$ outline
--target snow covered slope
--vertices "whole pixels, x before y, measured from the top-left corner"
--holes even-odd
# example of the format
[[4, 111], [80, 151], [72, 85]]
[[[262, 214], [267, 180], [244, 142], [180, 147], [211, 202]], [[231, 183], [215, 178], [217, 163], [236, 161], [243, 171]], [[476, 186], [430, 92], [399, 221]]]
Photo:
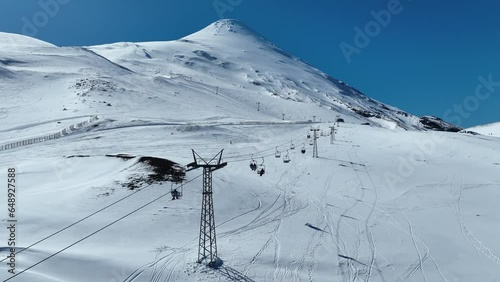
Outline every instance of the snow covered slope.
[[[500, 182], [498, 178], [500, 143], [497, 138], [448, 133], [398, 131], [345, 123], [338, 128], [335, 144], [331, 146], [329, 136], [318, 139], [320, 159], [312, 159], [306, 136], [308, 125], [280, 124], [242, 125], [228, 124], [151, 126], [146, 123], [121, 128], [97, 127], [92, 131], [2, 152], [2, 168], [16, 167], [18, 171], [18, 246], [29, 248], [18, 255], [18, 271], [34, 266], [8, 281], [104, 281], [460, 281], [495, 281], [500, 273], [500, 247], [497, 243], [499, 215], [497, 211]], [[223, 148], [228, 167], [214, 173], [214, 195], [219, 254], [224, 263], [220, 270], [212, 270], [196, 263], [202, 181], [199, 171], [188, 172], [182, 200], [170, 201], [170, 183], [142, 184], [139, 189], [129, 190], [125, 184], [138, 176], [150, 174], [149, 169], [138, 162], [138, 158], [123, 160], [104, 155], [123, 153], [168, 158], [184, 165], [191, 161], [191, 147], [208, 157]], [[261, 177], [247, 167], [252, 155], [260, 164], [263, 156], [267, 173]], [[276, 148], [291, 157], [289, 165], [273, 155]], [[0, 256], [6, 257], [5, 233], [1, 233]], [[9, 279], [6, 263], [0, 264], [0, 278]], [[303, 143], [307, 150], [306, 155], [299, 152]], [[78, 223], [53, 236], [57, 232], [78, 221]], [[298, 147], [290, 151], [290, 140]], [[0, 181], [7, 182], [2, 172]]]
[[500, 137], [500, 123], [494, 123], [492, 124], [484, 125], [466, 129], [469, 131], [470, 131], [479, 133], [483, 135], [493, 136]]

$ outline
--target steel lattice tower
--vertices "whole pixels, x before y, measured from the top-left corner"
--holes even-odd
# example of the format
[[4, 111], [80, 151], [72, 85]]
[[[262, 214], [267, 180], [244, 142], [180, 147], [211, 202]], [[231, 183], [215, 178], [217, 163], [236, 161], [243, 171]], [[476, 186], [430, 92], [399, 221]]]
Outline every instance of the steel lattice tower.
[[203, 168], [203, 183], [202, 202], [199, 239], [198, 263], [200, 263], [204, 260], [208, 259], [208, 265], [215, 265], [217, 258], [217, 250], [216, 235], [214, 211], [213, 201], [212, 178], [212, 172], [221, 168], [225, 167], [228, 163], [222, 163], [222, 157], [223, 149], [211, 160], [207, 162], [202, 158], [192, 149], [194, 159], [193, 163], [188, 164], [188, 171], [199, 168]]
[[215, 223], [213, 203], [212, 180], [212, 176], [210, 168], [204, 167], [203, 170], [203, 190], [201, 216], [200, 232], [199, 237], [199, 242], [198, 263], [201, 263], [206, 257], [211, 264], [216, 261], [217, 255], [217, 251], [216, 236]]
[[315, 129], [311, 128], [311, 132], [312, 131], [314, 132], [313, 137], [314, 138], [313, 142], [313, 158], [318, 158], [318, 154], [317, 137], [318, 139], [317, 132], [318, 132], [321, 130], [318, 128]]
[[330, 144], [334, 144], [335, 136], [335, 128], [332, 124], [332, 126], [330, 126], [331, 130], [330, 140]]

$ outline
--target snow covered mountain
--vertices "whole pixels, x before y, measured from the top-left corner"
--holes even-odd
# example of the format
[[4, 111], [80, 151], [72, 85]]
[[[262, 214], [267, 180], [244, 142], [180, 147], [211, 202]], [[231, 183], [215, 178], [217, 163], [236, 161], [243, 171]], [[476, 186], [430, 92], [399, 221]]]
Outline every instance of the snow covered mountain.
[[[435, 117], [416, 117], [377, 102], [289, 55], [238, 22], [223, 20], [181, 40], [170, 42], [124, 43], [87, 47], [59, 47], [24, 36], [0, 33], [0, 182], [7, 188], [9, 168], [16, 171], [16, 265], [11, 263], [7, 189], [0, 190], [0, 281], [86, 282], [217, 281], [419, 281], [498, 281], [500, 260], [498, 199], [500, 195], [500, 141], [497, 137], [455, 133], [456, 128]], [[201, 170], [185, 172], [184, 165], [193, 162], [191, 148], [207, 158], [224, 149], [223, 159], [228, 165], [212, 174], [218, 255], [224, 264], [216, 270], [197, 263], [203, 179]], [[309, 120], [334, 121], [338, 115], [344, 120], [330, 137], [330, 123], [314, 123], [320, 127], [317, 158], [312, 157]], [[252, 158], [266, 169], [262, 177], [248, 167]], [[175, 187], [183, 193], [181, 199], [173, 201], [170, 192]], [[174, 183], [184, 179], [182, 187]]]
[[[1, 34], [2, 50], [0, 54], [0, 71], [3, 79], [8, 79], [10, 89], [2, 89], [5, 97], [22, 96], [27, 105], [31, 100], [40, 102], [30, 108], [34, 111], [67, 111], [69, 115], [106, 114], [110, 112], [107, 107], [117, 108], [122, 118], [147, 112], [162, 112], [158, 119], [198, 120], [229, 118], [240, 120], [252, 120], [323, 121], [334, 121], [338, 116], [348, 122], [367, 123], [388, 128], [448, 130], [448, 127], [429, 127], [417, 117], [369, 98], [354, 88], [328, 75], [290, 55], [236, 20], [221, 20], [196, 33], [176, 41], [165, 42], [123, 43], [86, 47], [58, 47], [37, 40], [16, 35]], [[217, 114], [203, 115], [207, 108], [215, 109]], [[36, 94], [31, 91], [36, 80]]]

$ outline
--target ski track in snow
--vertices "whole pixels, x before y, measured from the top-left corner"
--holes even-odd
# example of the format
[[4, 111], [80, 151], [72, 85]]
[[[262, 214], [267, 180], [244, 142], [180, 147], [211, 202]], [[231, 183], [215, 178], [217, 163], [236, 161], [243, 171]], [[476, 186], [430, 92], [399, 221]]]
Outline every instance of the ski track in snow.
[[[316, 226], [322, 226], [329, 227], [328, 221], [327, 212], [328, 207], [327, 206], [327, 197], [329, 192], [331, 188], [332, 179], [334, 176], [334, 170], [328, 177], [323, 185], [323, 189], [320, 195], [320, 201], [317, 205], [318, 215], [316, 222]], [[308, 270], [308, 276], [310, 282], [314, 281], [314, 271], [317, 263], [316, 258], [316, 254], [323, 245], [323, 241], [326, 231], [322, 231], [320, 234], [318, 239], [310, 254], [311, 259], [312, 257], [312, 262]]]
[[[366, 272], [367, 273], [364, 281], [366, 282], [370, 281], [372, 274], [373, 268], [375, 267], [376, 261], [377, 252], [376, 248], [376, 244], [373, 233], [370, 227], [370, 220], [373, 215], [375, 208], [378, 204], [378, 199], [376, 187], [371, 180], [371, 187], [370, 191], [374, 192], [374, 199], [372, 204], [371, 202], [371, 208], [369, 214], [364, 218], [365, 226], [365, 231], [367, 238], [371, 251], [371, 257], [369, 266]], [[355, 151], [349, 151], [348, 153], [349, 159], [351, 163], [358, 162], [356, 163], [361, 163], [361, 162]], [[357, 169], [352, 165], [351, 165], [361, 185], [361, 189], [364, 191], [368, 188], [363, 181], [361, 176]], [[364, 165], [364, 171], [367, 176], [371, 179], [366, 167]], [[354, 161], [353, 158], [357, 158]]]
[[[280, 252], [281, 250], [279, 240], [279, 234], [284, 223], [285, 219], [299, 212], [307, 207], [307, 205], [301, 205], [297, 199], [296, 195], [290, 193], [289, 191], [305, 171], [298, 172], [295, 162], [282, 174], [275, 187], [275, 189], [280, 191], [280, 195], [283, 195], [283, 204], [277, 208], [282, 209], [277, 217], [272, 218], [271, 222], [276, 222], [276, 224], [270, 232], [269, 231], [270, 236], [258, 252], [254, 256], [243, 272], [246, 276], [260, 257], [268, 248], [273, 242], [275, 246], [274, 251], [274, 260], [275, 270], [273, 274], [273, 281], [276, 281], [278, 274], [283, 270], [279, 263]], [[292, 279], [296, 278], [296, 275], [287, 267], [285, 267], [284, 271], [285, 272], [278, 277], [288, 277], [288, 275], [292, 274]], [[286, 179], [286, 175], [290, 174], [290, 170], [293, 170], [295, 176], [291, 179]], [[264, 225], [259, 225], [256, 227], [260, 227]], [[267, 216], [263, 218], [269, 217]]]
[[[396, 278], [394, 281], [408, 280], [417, 270], [422, 269], [422, 266], [427, 258], [431, 258], [432, 261], [440, 276], [443, 281], [447, 281], [442, 272], [439, 266], [431, 254], [429, 249], [426, 244], [413, 234], [413, 226], [400, 206], [398, 202], [396, 202], [399, 212], [402, 213], [406, 221], [407, 226], [409, 229], [407, 230], [396, 220], [394, 218], [391, 214], [387, 212], [383, 206], [377, 207], [374, 205], [371, 206], [387, 216], [392, 220], [392, 223], [396, 228], [405, 233], [414, 241], [414, 245], [419, 257], [417, 263], [410, 265], [406, 271], [403, 277]], [[367, 166], [364, 166], [364, 170], [372, 187], [376, 194], [376, 186], [374, 182], [372, 177], [367, 169]], [[421, 258], [418, 248], [418, 244], [424, 248], [427, 253]], [[356, 174], [358, 173], [355, 167], [353, 167]], [[382, 275], [381, 269], [377, 271]], [[359, 158], [356, 153], [356, 157], [359, 161]], [[361, 164], [361, 161], [356, 162]], [[424, 278], [425, 280], [425, 275], [423, 272]], [[392, 197], [396, 200], [395, 196]], [[351, 159], [351, 164], [353, 163]]]
[[[151, 269], [152, 272], [148, 282], [159, 282], [161, 278], [165, 276], [165, 271], [169, 270], [164, 281], [176, 281], [174, 272], [177, 266], [181, 262], [185, 262], [184, 260], [189, 253], [190, 252], [194, 252], [193, 248], [195, 248], [194, 244], [197, 242], [198, 238], [194, 238], [180, 248], [158, 259], [158, 254], [154, 261], [138, 268], [122, 282], [134, 282], [144, 274], [147, 270]], [[254, 194], [254, 195], [258, 201], [257, 207], [225, 221], [217, 225], [217, 228], [236, 219], [253, 212], [261, 208], [262, 204], [261, 200]], [[242, 230], [239, 229], [233, 232], [222, 233], [219, 237], [223, 238]], [[275, 204], [280, 197], [279, 195], [275, 202], [271, 206], [266, 209], [267, 211], [275, 205]], [[264, 214], [262, 213], [256, 217], [258, 218]]]
[[461, 203], [463, 196], [463, 192], [464, 188], [462, 184], [455, 194], [458, 194], [458, 198], [456, 199], [455, 206], [457, 217], [458, 218], [462, 233], [467, 240], [471, 243], [478, 254], [480, 253], [495, 263], [500, 265], [500, 258], [495, 254], [491, 250], [491, 249], [484, 245], [470, 230], [464, 220], [461, 209]]
[[[401, 275], [393, 281], [407, 281], [414, 274], [420, 269], [424, 279], [426, 279], [425, 273], [423, 270], [423, 265], [428, 258], [432, 258], [431, 259], [441, 278], [446, 282], [447, 280], [444, 276], [439, 266], [433, 257], [429, 249], [425, 243], [414, 234], [413, 229], [413, 225], [401, 207], [395, 196], [394, 196], [393, 200], [396, 204], [398, 208], [398, 212], [402, 214], [405, 219], [406, 223], [407, 229], [402, 226], [399, 222], [394, 219], [392, 215], [384, 211], [384, 213], [392, 219], [394, 226], [408, 235], [411, 239], [416, 253], [418, 257], [417, 261], [409, 266]], [[423, 258], [418, 248], [419, 245], [425, 249], [425, 254]]]
[[[364, 200], [365, 192], [359, 179], [358, 178], [354, 187], [346, 183], [345, 187], [342, 192], [343, 200], [347, 207], [340, 215], [337, 224], [337, 236], [336, 234], [337, 245], [339, 245], [338, 240], [340, 239], [341, 225], [342, 220], [346, 218], [354, 222], [353, 231], [355, 231], [356, 236], [354, 248], [352, 255], [344, 242], [344, 249], [338, 254], [340, 259], [345, 260], [345, 262], [339, 262], [340, 275], [343, 277], [344, 281], [357, 281], [360, 273], [359, 266], [359, 255], [362, 247], [363, 237], [363, 232], [359, 222], [360, 219], [365, 220], [356, 210], [356, 207]], [[353, 187], [355, 191], [361, 193], [361, 195], [351, 198], [349, 189]], [[346, 202], [345, 198], [351, 199], [354, 202], [350, 205]], [[356, 169], [353, 165], [352, 159], [351, 162], [350, 160], [351, 166], [356, 176]], [[349, 153], [348, 151], [346, 155], [350, 158]], [[343, 267], [347, 264], [347, 268]], [[344, 257], [349, 258], [351, 259], [345, 259]]]

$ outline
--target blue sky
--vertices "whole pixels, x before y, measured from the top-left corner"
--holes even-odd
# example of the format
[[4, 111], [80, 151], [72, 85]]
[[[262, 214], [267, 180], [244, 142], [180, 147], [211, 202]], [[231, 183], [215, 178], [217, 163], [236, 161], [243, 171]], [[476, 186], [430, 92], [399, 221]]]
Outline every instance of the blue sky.
[[[62, 46], [91, 45], [125, 41], [143, 41], [174, 40], [199, 30], [222, 17], [238, 19], [279, 46], [325, 72], [352, 85], [371, 97], [417, 115], [434, 115], [463, 126], [469, 126], [500, 121], [500, 1], [490, 0], [469, 1], [405, 0], [373, 0], [369, 1], [325, 0], [295, 1], [273, 0], [119, 0], [2, 0], [0, 4], [0, 31], [26, 34]], [[44, 5], [52, 9], [44, 11]]]

